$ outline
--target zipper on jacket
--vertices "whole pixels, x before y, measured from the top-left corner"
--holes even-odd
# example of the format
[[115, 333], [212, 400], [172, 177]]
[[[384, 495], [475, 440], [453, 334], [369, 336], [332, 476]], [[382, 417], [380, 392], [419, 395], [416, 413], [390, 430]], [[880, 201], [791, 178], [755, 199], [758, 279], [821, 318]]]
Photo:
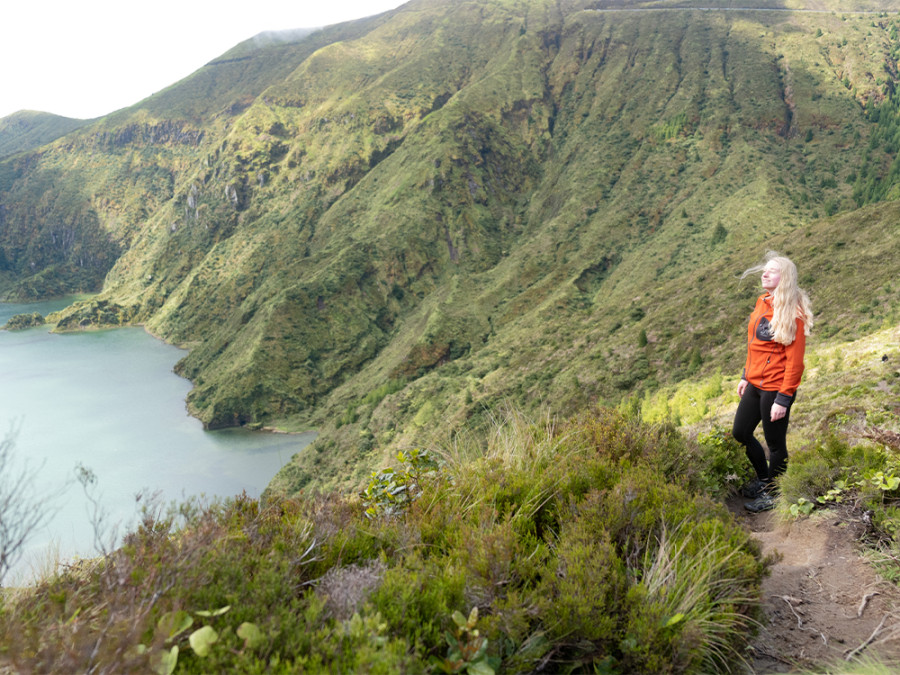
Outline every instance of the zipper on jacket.
[[760, 387], [761, 389], [765, 382], [765, 375], [767, 368], [770, 364], [771, 358], [776, 352], [778, 343], [776, 343], [773, 338], [771, 352], [767, 356], [765, 364], [762, 370], [760, 381]]

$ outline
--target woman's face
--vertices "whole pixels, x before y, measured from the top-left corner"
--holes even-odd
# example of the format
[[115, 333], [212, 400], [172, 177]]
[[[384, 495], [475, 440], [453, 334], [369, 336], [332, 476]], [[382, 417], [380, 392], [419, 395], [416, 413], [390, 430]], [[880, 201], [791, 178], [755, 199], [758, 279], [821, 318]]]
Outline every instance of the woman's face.
[[781, 269], [775, 261], [769, 261], [766, 265], [762, 273], [761, 282], [763, 289], [771, 293], [776, 289], [781, 279]]

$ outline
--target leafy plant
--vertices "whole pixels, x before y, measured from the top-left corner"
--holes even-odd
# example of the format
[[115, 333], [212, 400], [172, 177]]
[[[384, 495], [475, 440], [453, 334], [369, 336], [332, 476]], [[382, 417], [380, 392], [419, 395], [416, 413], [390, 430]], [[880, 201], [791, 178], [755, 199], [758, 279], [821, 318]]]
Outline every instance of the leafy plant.
[[422, 482], [426, 477], [435, 473], [439, 464], [428, 451], [414, 449], [408, 452], [401, 451], [397, 455], [397, 460], [405, 465], [399, 472], [391, 467], [372, 473], [367, 487], [360, 493], [365, 509], [366, 516], [372, 518], [383, 515], [393, 515], [406, 506], [421, 494]]
[[[896, 581], [897, 576], [894, 561], [900, 535], [900, 518], [898, 512], [900, 497], [900, 464], [894, 452], [870, 445], [852, 446], [832, 434], [825, 442], [815, 447], [812, 452], [798, 453], [779, 482], [789, 504], [787, 512], [794, 517], [809, 516], [816, 507], [839, 507], [859, 515], [867, 525], [867, 541], [878, 552], [873, 558], [876, 566], [885, 578]], [[844, 426], [853, 427], [850, 416], [844, 415]]]
[[815, 507], [815, 503], [802, 497], [797, 500], [797, 502], [790, 505], [789, 510], [790, 514], [795, 517], [802, 515], [809, 515]]
[[[180, 652], [180, 645], [172, 643], [179, 641], [194, 623], [194, 619], [189, 612], [178, 610], [165, 613], [157, 622], [151, 645], [139, 644], [134, 652], [139, 655], [148, 655], [152, 669], [160, 675], [172, 675], [177, 665]], [[196, 656], [203, 658], [209, 656], [219, 639], [219, 632], [207, 623], [191, 632], [187, 637], [187, 642]], [[237, 635], [244, 640], [244, 648], [253, 649], [261, 645], [266, 639], [256, 623], [244, 622], [237, 628]], [[230, 610], [232, 606], [226, 606], [213, 610], [199, 610], [192, 612], [195, 616], [207, 619], [222, 616]], [[162, 642], [164, 646], [154, 648], [152, 644]]]
[[478, 616], [478, 608], [473, 606], [468, 618], [456, 610], [451, 617], [455, 627], [453, 631], [446, 631], [445, 636], [449, 648], [446, 658], [432, 657], [432, 664], [444, 673], [468, 673], [472, 675], [493, 675], [500, 664], [500, 658], [489, 656], [487, 652], [488, 640], [480, 634], [477, 628]]

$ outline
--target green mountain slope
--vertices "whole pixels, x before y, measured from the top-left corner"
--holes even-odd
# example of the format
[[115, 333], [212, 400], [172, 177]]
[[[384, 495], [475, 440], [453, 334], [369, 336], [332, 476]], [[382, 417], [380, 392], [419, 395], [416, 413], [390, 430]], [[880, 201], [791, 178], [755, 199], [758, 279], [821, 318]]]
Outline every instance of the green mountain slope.
[[0, 119], [0, 159], [17, 153], [31, 150], [53, 141], [80, 127], [87, 125], [91, 121], [68, 118], [52, 114], [32, 111], [20, 111]]
[[[495, 0], [459, 3], [416, 0], [389, 14], [311, 34], [296, 42], [240, 47], [172, 88], [40, 150], [0, 164], [0, 290], [23, 296], [103, 286], [101, 297], [62, 313], [59, 329], [139, 321], [166, 339], [192, 348], [178, 369], [195, 383], [188, 407], [209, 426], [245, 424], [320, 428], [320, 440], [280, 474], [276, 489], [357, 481], [392, 451], [489, 417], [505, 401], [569, 410], [717, 368], [738, 368], [742, 328], [756, 288], [736, 277], [772, 247], [796, 257], [822, 318], [822, 335], [851, 337], [896, 315], [897, 204], [891, 201], [897, 145], [875, 143], [894, 129], [899, 21], [891, 14], [728, 10], [619, 11], [606, 3]], [[897, 9], [889, 3], [859, 9]], [[846, 272], [863, 265], [864, 278]]]

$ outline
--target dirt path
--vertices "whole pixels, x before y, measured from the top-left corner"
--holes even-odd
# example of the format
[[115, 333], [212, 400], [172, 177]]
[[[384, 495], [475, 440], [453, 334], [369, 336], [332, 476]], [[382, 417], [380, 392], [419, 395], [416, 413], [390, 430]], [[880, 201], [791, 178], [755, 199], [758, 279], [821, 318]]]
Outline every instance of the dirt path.
[[860, 556], [859, 538], [863, 530], [862, 523], [843, 520], [837, 512], [831, 512], [781, 525], [772, 512], [754, 515], [742, 509], [743, 500], [735, 499], [728, 506], [761, 544], [764, 554], [774, 554], [778, 558], [763, 586], [764, 612], [768, 621], [752, 645], [750, 661], [754, 673], [786, 673], [816, 670], [820, 673], [827, 664], [845, 663], [848, 655], [878, 656], [884, 662], [897, 664], [900, 673], [900, 590], [879, 577]]

